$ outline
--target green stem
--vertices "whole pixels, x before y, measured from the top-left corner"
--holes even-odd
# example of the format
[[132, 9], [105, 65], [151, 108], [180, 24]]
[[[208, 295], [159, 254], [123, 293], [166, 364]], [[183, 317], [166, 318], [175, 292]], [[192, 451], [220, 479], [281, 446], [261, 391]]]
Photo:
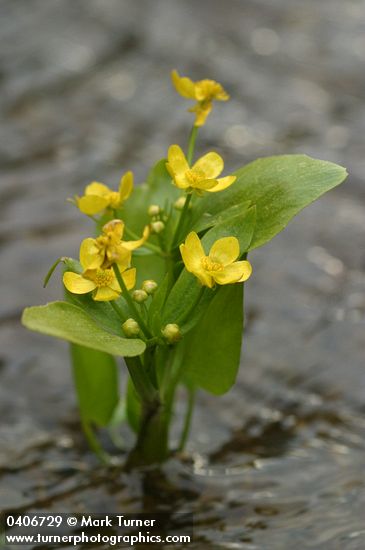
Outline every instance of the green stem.
[[113, 269], [121, 289], [124, 297], [127, 302], [130, 309], [135, 319], [146, 336], [150, 338], [152, 335], [149, 330], [136, 307], [135, 303], [131, 297], [123, 279], [122, 275], [117, 264], [113, 264]]
[[192, 163], [193, 158], [195, 149], [195, 145], [198, 131], [198, 127], [194, 125], [191, 130], [189, 138], [188, 147], [187, 160], [189, 165], [193, 164]]
[[190, 430], [194, 407], [195, 401], [195, 388], [188, 388], [188, 404], [183, 429], [178, 447], [178, 451], [183, 451], [185, 447], [189, 434]]
[[157, 390], [153, 385], [150, 379], [146, 373], [139, 358], [140, 357], [125, 357], [125, 361], [134, 386], [143, 403], [147, 405], [148, 404], [158, 403], [159, 402]]

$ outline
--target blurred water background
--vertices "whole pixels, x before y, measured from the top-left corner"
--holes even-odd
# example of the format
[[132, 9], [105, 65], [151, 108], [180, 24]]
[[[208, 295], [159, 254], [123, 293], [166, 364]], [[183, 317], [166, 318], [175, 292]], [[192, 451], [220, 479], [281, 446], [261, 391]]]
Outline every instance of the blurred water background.
[[[89, 511], [188, 510], [195, 513], [195, 548], [268, 549], [363, 549], [365, 545], [364, 507], [365, 427], [365, 186], [365, 2], [361, 0], [225, 0], [153, 0], [52, 0], [2, 0], [0, 7], [0, 105], [2, 120], [0, 131], [0, 252], [1, 256], [0, 347], [0, 507], [7, 510]], [[61, 290], [57, 276], [45, 291], [40, 282], [55, 258], [62, 255], [77, 256], [79, 240], [90, 233], [90, 225], [66, 200], [94, 179], [116, 187], [122, 172], [131, 168], [142, 182], [151, 164], [166, 154], [169, 143], [185, 144], [191, 122], [186, 103], [173, 90], [168, 75], [173, 67], [195, 79], [209, 77], [221, 81], [233, 99], [217, 106], [199, 137], [198, 154], [213, 148], [224, 156], [229, 171], [259, 156], [300, 152], [345, 165], [351, 173], [348, 182], [303, 212], [292, 225], [266, 248], [251, 255], [255, 273], [247, 286], [247, 328], [239, 383], [229, 395], [217, 399], [201, 393], [189, 447], [190, 461], [171, 460], [161, 471], [126, 475], [117, 468], [112, 473], [99, 468], [80, 437], [66, 344], [25, 331], [18, 322], [23, 307], [59, 298]]]

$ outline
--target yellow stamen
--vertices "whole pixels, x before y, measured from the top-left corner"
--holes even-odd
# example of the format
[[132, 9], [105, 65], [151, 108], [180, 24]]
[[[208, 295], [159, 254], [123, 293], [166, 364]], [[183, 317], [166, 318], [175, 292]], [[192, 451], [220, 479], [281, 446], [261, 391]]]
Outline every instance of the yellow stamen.
[[115, 276], [112, 270], [106, 270], [98, 269], [94, 275], [93, 273], [92, 279], [96, 286], [99, 287], [105, 287], [110, 286], [110, 285], [113, 281]]
[[185, 172], [185, 176], [189, 182], [193, 185], [197, 183], [206, 179], [205, 173], [199, 170], [194, 170], [190, 169]]
[[215, 262], [214, 262], [208, 257], [203, 257], [201, 261], [202, 267], [207, 271], [221, 271], [225, 268], [224, 267], [221, 263]]

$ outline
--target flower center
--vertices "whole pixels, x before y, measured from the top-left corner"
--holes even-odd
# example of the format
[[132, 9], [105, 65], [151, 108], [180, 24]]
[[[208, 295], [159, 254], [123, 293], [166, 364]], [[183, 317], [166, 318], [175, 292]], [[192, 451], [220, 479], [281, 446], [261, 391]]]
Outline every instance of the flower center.
[[186, 177], [190, 184], [194, 185], [195, 184], [206, 179], [204, 172], [194, 169], [188, 169], [185, 174]]
[[224, 267], [221, 263], [217, 262], [213, 262], [209, 257], [205, 257], [201, 259], [201, 264], [204, 270], [209, 271], [221, 271], [225, 268]]
[[95, 283], [97, 287], [103, 287], [110, 286], [114, 279], [114, 274], [111, 269], [105, 270], [101, 269], [97, 269], [95, 274], [93, 278]]

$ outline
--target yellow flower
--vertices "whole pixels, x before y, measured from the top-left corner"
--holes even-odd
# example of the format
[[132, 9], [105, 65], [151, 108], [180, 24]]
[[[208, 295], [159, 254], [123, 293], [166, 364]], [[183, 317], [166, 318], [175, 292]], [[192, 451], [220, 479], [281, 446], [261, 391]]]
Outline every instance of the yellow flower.
[[[80, 252], [80, 262], [84, 270], [82, 274], [78, 274], [70, 271], [65, 272], [63, 276], [63, 282], [67, 290], [75, 294], [85, 294], [93, 291], [92, 298], [97, 301], [110, 301], [118, 298], [122, 292], [112, 268], [102, 269], [101, 268], [91, 269], [85, 263], [85, 258], [83, 254], [81, 245]], [[128, 290], [135, 286], [136, 276], [136, 268], [126, 269], [125, 264], [118, 264], [122, 277]]]
[[101, 212], [107, 208], [118, 209], [128, 199], [133, 189], [133, 175], [131, 171], [129, 171], [121, 177], [119, 189], [118, 191], [113, 191], [103, 184], [104, 183], [94, 182], [90, 183], [85, 189], [85, 194], [81, 197], [75, 197], [76, 204], [82, 213], [89, 215], [93, 215]]
[[197, 277], [203, 285], [212, 288], [216, 283], [220, 285], [242, 282], [248, 279], [252, 272], [252, 267], [249, 261], [236, 261], [240, 254], [238, 238], [232, 237], [225, 237], [217, 240], [212, 246], [207, 257], [201, 242], [198, 236], [195, 232], [191, 232], [187, 237], [185, 243], [180, 245], [180, 250], [186, 269]]
[[217, 192], [223, 190], [231, 185], [236, 180], [236, 176], [228, 176], [218, 179], [218, 175], [223, 171], [224, 165], [223, 159], [216, 152], [210, 152], [205, 155], [196, 161], [194, 165], [190, 168], [186, 158], [181, 148], [177, 145], [171, 145], [168, 151], [168, 160], [166, 167], [174, 181], [175, 185], [179, 188], [190, 192], [194, 191], [200, 195], [205, 191], [212, 192]]
[[212, 104], [213, 100], [224, 101], [228, 100], [229, 96], [220, 84], [213, 80], [206, 79], [194, 82], [190, 78], [184, 77], [180, 77], [177, 71], [173, 70], [171, 74], [172, 81], [177, 92], [182, 96], [189, 99], [193, 99], [197, 101], [196, 105], [189, 109], [190, 112], [196, 113], [195, 126], [200, 126], [204, 125], [207, 117], [212, 109]]
[[84, 239], [80, 248], [80, 258], [81, 264], [86, 266], [90, 269], [96, 269], [100, 268], [105, 269], [110, 267], [115, 263], [121, 264], [125, 268], [129, 266], [131, 261], [132, 251], [143, 245], [150, 233], [149, 226], [145, 227], [142, 238], [134, 241], [122, 241], [125, 226], [123, 221], [116, 219], [109, 222], [103, 226], [103, 234], [95, 239], [91, 238]]

